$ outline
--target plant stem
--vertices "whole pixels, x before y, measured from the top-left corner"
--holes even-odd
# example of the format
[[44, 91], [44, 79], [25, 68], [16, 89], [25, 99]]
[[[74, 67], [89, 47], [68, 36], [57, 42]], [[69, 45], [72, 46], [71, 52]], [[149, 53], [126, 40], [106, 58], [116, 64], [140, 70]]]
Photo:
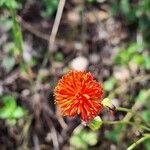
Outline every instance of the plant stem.
[[113, 125], [118, 124], [127, 124], [134, 125], [134, 123], [133, 122], [125, 121], [121, 121], [123, 120], [119, 121], [103, 121], [103, 124], [108, 124], [106, 125], [115, 124]]
[[128, 124], [132, 126], [137, 126], [142, 129], [148, 131], [150, 131], [150, 128], [146, 127], [148, 126], [141, 125], [137, 125], [136, 123], [128, 121], [120, 120], [118, 121], [103, 121], [103, 124], [109, 125], [114, 124], [112, 125], [119, 124]]
[[132, 112], [132, 110], [130, 109], [125, 108], [121, 107], [117, 107], [116, 109], [117, 111], [128, 112]]
[[[132, 109], [125, 108], [121, 107], [117, 107], [116, 110], [116, 111], [127, 112], [127, 113], [123, 119], [124, 122], [125, 120], [125, 122], [130, 120], [133, 115], [135, 115], [141, 119], [141, 120], [145, 122], [145, 125], [146, 123], [143, 119], [140, 113]], [[143, 126], [142, 128], [147, 130], [147, 127], [145, 126], [146, 127]], [[134, 107], [133, 106], [133, 108], [134, 108]], [[141, 124], [141, 126], [142, 126], [142, 125]]]
[[13, 9], [11, 10], [11, 14], [13, 21], [13, 33], [15, 46], [16, 50], [15, 48], [17, 54], [19, 58], [20, 68], [22, 69], [26, 72], [28, 72], [28, 67], [24, 60], [23, 55], [23, 38], [21, 28], [17, 21], [16, 15], [16, 11]]
[[54, 22], [51, 33], [49, 37], [49, 40], [48, 53], [46, 54], [47, 58], [46, 56], [43, 62], [43, 66], [45, 66], [47, 64], [48, 60], [50, 61], [51, 65], [51, 72], [55, 72], [53, 70], [53, 53], [55, 49], [55, 40], [57, 33], [60, 23], [62, 15], [66, 1], [67, 0], [60, 0], [58, 6], [55, 19]]
[[150, 139], [150, 134], [145, 134], [144, 136], [137, 141], [135, 142], [126, 149], [128, 150], [132, 150], [138, 145], [145, 141], [145, 140]]
[[52, 52], [54, 50], [54, 46], [55, 38], [57, 33], [61, 18], [65, 4], [66, 0], [60, 0], [59, 2], [57, 11], [54, 23], [51, 34], [49, 40], [49, 50], [51, 54], [51, 50]]
[[[144, 106], [146, 101], [139, 101], [137, 100], [134, 104], [131, 109], [133, 112], [137, 112], [137, 110], [143, 106], [143, 104]], [[123, 120], [125, 121], [129, 121], [133, 116], [133, 113], [132, 112], [128, 112], [124, 118]], [[148, 90], [148, 93], [150, 93], [150, 90]], [[149, 95], [150, 97], [150, 94]]]

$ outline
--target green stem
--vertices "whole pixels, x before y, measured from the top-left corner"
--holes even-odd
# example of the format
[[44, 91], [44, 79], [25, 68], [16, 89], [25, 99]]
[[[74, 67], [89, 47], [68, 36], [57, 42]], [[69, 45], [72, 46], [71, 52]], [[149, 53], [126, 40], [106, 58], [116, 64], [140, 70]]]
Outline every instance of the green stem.
[[116, 110], [116, 111], [127, 112], [126, 116], [123, 118], [123, 121], [127, 122], [126, 121], [128, 122], [133, 115], [135, 115], [139, 118], [146, 123], [143, 119], [140, 113], [131, 109], [121, 107], [117, 107]]
[[[21, 27], [17, 20], [16, 15], [17, 17], [16, 10], [14, 9], [10, 9], [10, 14], [12, 18], [13, 22], [13, 26], [12, 30], [14, 39], [15, 47], [15, 52], [19, 59], [20, 72], [21, 71], [23, 71], [29, 75], [30, 78], [30, 68], [26, 62], [25, 61], [23, 57], [23, 35], [21, 29]], [[32, 88], [34, 84], [33, 85], [33, 81], [31, 77], [29, 81], [31, 86]], [[32, 89], [34, 89], [33, 87]]]
[[128, 112], [132, 112], [132, 110], [130, 109], [125, 108], [121, 107], [117, 107], [116, 109], [117, 111]]
[[[128, 121], [133, 117], [134, 113], [131, 113], [134, 112], [135, 112], [136, 115], [138, 109], [140, 109], [144, 104], [145, 106], [145, 102], [147, 101], [136, 101], [132, 107], [131, 109], [132, 111], [133, 112], [129, 112], [127, 113], [123, 120], [126, 121]], [[149, 92], [147, 93], [150, 93], [150, 90], [148, 90]], [[150, 77], [150, 76], [149, 75], [149, 77]], [[150, 97], [150, 94], [149, 95]]]
[[145, 130], [150, 131], [150, 128], [146, 127], [148, 126], [138, 125], [136, 123], [128, 121], [120, 120], [122, 121], [103, 121], [103, 124], [109, 125], [114, 124], [112, 125], [119, 124], [128, 124], [132, 126], [137, 126], [142, 129]]
[[150, 131], [150, 128], [146, 126], [142, 125], [139, 126], [144, 130]]
[[23, 39], [21, 29], [16, 19], [16, 12], [13, 8], [11, 11], [11, 15], [13, 20], [13, 30], [14, 42], [20, 56], [20, 59], [24, 58], [23, 57], [23, 47], [22, 49], [23, 43]]
[[110, 125], [111, 124], [115, 125], [116, 124], [125, 124], [134, 125], [134, 123], [133, 122], [125, 121], [121, 121], [123, 120], [119, 121], [103, 121], [103, 124]]
[[28, 72], [28, 67], [24, 60], [23, 55], [23, 37], [20, 25], [19, 24], [17, 21], [16, 16], [16, 10], [12, 9], [10, 11], [12, 17], [13, 23], [13, 31], [14, 41], [16, 49], [15, 49], [17, 54], [19, 57], [20, 68], [26, 72]]
[[138, 145], [145, 141], [145, 140], [150, 139], [150, 134], [145, 134], [144, 136], [137, 141], [135, 142], [126, 149], [128, 150], [132, 150]]

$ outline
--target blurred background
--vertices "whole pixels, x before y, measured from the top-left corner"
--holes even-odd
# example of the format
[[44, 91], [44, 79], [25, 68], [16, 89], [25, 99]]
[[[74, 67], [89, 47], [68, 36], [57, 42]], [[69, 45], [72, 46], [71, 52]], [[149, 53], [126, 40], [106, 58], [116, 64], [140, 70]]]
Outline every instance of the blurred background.
[[[85, 149], [100, 150], [124, 150], [148, 131], [139, 129], [139, 126], [133, 126], [125, 124], [103, 125], [98, 131], [93, 131], [81, 124], [78, 118], [73, 118], [62, 117], [54, 102], [54, 95], [53, 91], [59, 79], [70, 69], [86, 70], [91, 72], [96, 80], [102, 82], [105, 92], [105, 97], [111, 98], [115, 107], [123, 107], [134, 110], [136, 113], [128, 117], [128, 121], [131, 120], [136, 124], [145, 125], [150, 127], [150, 49], [150, 0], [66, 0], [61, 3], [65, 2], [61, 18], [61, 10], [63, 7], [62, 3], [58, 9], [61, 20], [56, 26], [53, 26], [59, 2], [59, 0], [0, 0], [0, 150], [28, 150], [32, 149], [37, 150], [59, 149], [68, 150]], [[115, 115], [111, 115], [106, 109], [100, 115], [103, 120], [121, 120], [126, 116], [127, 112], [116, 111]], [[146, 140], [135, 149], [139, 150], [150, 150], [150, 140]], [[53, 28], [57, 29], [58, 24], [57, 36], [51, 34]]]

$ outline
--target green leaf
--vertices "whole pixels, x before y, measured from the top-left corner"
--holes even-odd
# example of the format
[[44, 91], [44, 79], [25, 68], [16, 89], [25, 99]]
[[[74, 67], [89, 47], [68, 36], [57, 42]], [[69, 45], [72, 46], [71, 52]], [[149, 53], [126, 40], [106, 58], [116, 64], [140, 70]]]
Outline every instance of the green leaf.
[[120, 5], [120, 9], [123, 14], [124, 14], [127, 19], [127, 21], [130, 21], [131, 22], [135, 20], [136, 19], [135, 12], [134, 8], [132, 7], [131, 6], [129, 2], [129, 0], [121, 0]]
[[1, 98], [3, 100], [1, 101], [5, 103], [3, 104], [7, 104], [7, 102], [11, 101], [15, 103], [15, 98], [14, 97], [9, 95], [6, 95]]
[[150, 14], [149, 15], [150, 7], [150, 1], [148, 0], [142, 0], [144, 1], [139, 1], [139, 4], [137, 10], [137, 17], [141, 17], [142, 19], [142, 15], [147, 15], [149, 18]]
[[16, 103], [14, 97], [8, 96], [4, 96], [3, 98], [2, 96], [2, 100], [4, 105], [1, 109], [0, 107], [0, 118], [4, 119], [11, 118], [14, 110], [15, 110], [17, 106], [16, 107]]
[[149, 96], [149, 91], [144, 89], [140, 90], [140, 91], [137, 97], [136, 98], [137, 101], [145, 102], [148, 98]]
[[12, 115], [12, 117], [17, 119], [23, 117], [25, 114], [25, 110], [21, 107], [18, 106], [14, 111]]
[[5, 0], [1, 0], [0, 3], [0, 7], [4, 7], [5, 4]]
[[150, 150], [150, 139], [149, 139], [144, 142], [145, 148], [145, 150]]
[[138, 47], [137, 43], [131, 43], [128, 48], [127, 50], [130, 55], [131, 53], [131, 55], [136, 53], [137, 51], [138, 53]]
[[16, 119], [18, 119], [22, 117], [26, 114], [26, 110], [23, 108], [19, 106], [17, 106], [16, 101], [17, 100], [13, 97], [8, 95], [4, 96], [3, 95], [2, 100], [3, 105], [0, 109], [0, 117], [1, 119], [5, 119], [10, 120], [11, 123], [11, 120]]
[[[1, 17], [0, 20], [0, 26], [3, 26], [5, 31], [8, 31], [12, 28], [13, 24], [12, 19], [9, 18], [5, 16], [6, 17]], [[5, 44], [7, 44], [6, 42]], [[5, 45], [4, 44], [4, 46], [5, 46]]]
[[116, 143], [120, 141], [120, 137], [122, 132], [124, 129], [124, 125], [119, 125], [117, 126], [112, 130], [105, 133], [105, 137], [109, 140], [110, 140]]
[[130, 9], [129, 0], [121, 0], [120, 5], [121, 9], [124, 14], [129, 14], [130, 13]]
[[119, 8], [120, 8], [118, 4], [119, 3], [114, 2], [113, 4], [112, 2], [111, 12], [112, 10], [112, 15], [117, 15], [118, 11], [119, 13]]
[[146, 56], [148, 55], [144, 56], [144, 65], [145, 69], [150, 70], [150, 56]]
[[0, 7], [4, 7], [5, 8], [6, 7], [8, 9], [15, 9], [19, 8], [20, 4], [21, 3], [19, 3], [15, 0], [1, 0], [0, 3]]
[[2, 62], [2, 66], [6, 69], [7, 72], [11, 71], [12, 67], [13, 68], [15, 64], [15, 59], [12, 57], [5, 57]]
[[64, 54], [63, 56], [62, 52], [57, 52], [54, 56], [55, 60], [59, 62], [62, 62], [64, 59]]
[[114, 87], [117, 81], [115, 78], [112, 77], [110, 78], [106, 81], [104, 83], [104, 89], [107, 91], [111, 91]]
[[46, 9], [42, 11], [42, 15], [45, 17], [52, 16], [57, 9], [57, 8], [59, 1], [57, 0], [44, 0], [42, 1], [45, 8]]
[[127, 65], [129, 61], [130, 57], [130, 55], [128, 51], [126, 50], [119, 50], [121, 51], [117, 54], [119, 55], [116, 55], [115, 59], [114, 57], [114, 62], [117, 64]]
[[83, 132], [83, 133], [82, 137], [87, 144], [91, 146], [92, 146], [96, 145], [97, 141], [97, 136], [96, 132], [89, 131], [87, 132]]
[[10, 9], [14, 9], [18, 8], [18, 3], [14, 0], [6, 0], [6, 6]]
[[128, 65], [129, 61], [132, 60], [133, 56], [133, 55], [137, 54], [138, 50], [138, 46], [137, 43], [131, 43], [127, 49], [120, 49], [118, 53], [114, 59], [114, 62], [117, 64], [124, 65]]
[[147, 110], [142, 112], [142, 117], [146, 122], [150, 122], [150, 110]]
[[97, 133], [92, 131], [88, 131], [82, 128], [79, 128], [75, 129], [74, 133], [70, 139], [70, 144], [74, 146], [79, 149], [87, 149], [88, 147], [88, 145], [93, 146], [97, 143]]
[[131, 61], [132, 61], [138, 65], [142, 65], [144, 62], [144, 57], [142, 55], [138, 54], [134, 55]]
[[70, 140], [70, 144], [77, 148], [82, 149], [87, 149], [88, 147], [87, 143], [81, 139], [78, 135], [73, 135], [75, 136], [72, 136]]

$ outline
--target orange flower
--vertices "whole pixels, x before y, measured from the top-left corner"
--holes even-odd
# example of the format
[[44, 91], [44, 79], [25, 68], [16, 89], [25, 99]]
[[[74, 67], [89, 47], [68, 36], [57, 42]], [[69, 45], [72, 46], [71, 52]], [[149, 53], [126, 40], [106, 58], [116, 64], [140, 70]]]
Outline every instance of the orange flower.
[[55, 96], [56, 102], [59, 106], [64, 116], [71, 116], [80, 115], [81, 119], [86, 122], [90, 121], [92, 119], [98, 115], [102, 110], [103, 105], [101, 103], [102, 96], [103, 94], [103, 90], [102, 85], [95, 80], [94, 80], [92, 75], [91, 74], [84, 71], [71, 71], [62, 77], [62, 78], [58, 83], [57, 87], [55, 89]]

